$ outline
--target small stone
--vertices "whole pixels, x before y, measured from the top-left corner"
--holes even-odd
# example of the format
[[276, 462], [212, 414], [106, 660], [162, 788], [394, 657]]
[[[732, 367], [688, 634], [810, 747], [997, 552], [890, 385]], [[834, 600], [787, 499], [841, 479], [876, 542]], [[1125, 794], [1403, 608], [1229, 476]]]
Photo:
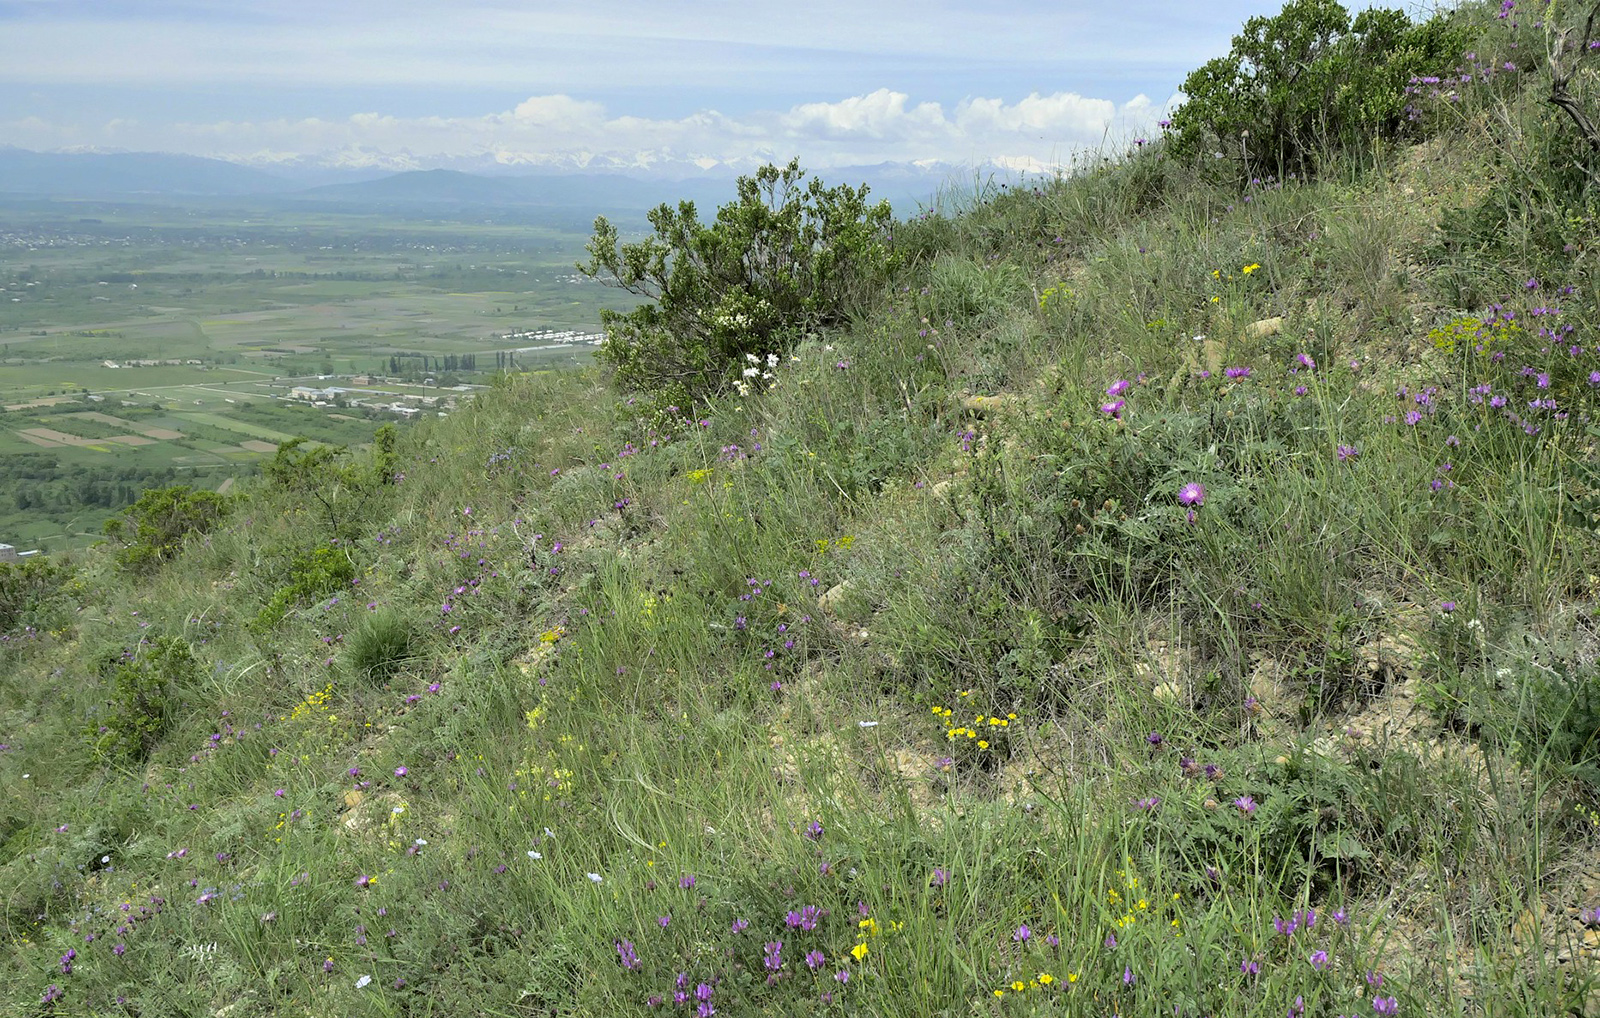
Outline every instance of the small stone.
[[1248, 339], [1261, 338], [1276, 335], [1281, 332], [1284, 320], [1280, 315], [1270, 318], [1259, 320], [1246, 326], [1243, 331], [1244, 337]]

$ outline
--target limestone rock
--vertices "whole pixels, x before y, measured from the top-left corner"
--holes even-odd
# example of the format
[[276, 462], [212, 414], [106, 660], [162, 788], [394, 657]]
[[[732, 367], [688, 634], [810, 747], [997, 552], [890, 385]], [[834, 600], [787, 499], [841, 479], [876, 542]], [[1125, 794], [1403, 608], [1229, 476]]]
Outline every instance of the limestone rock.
[[1281, 315], [1252, 322], [1243, 329], [1243, 336], [1247, 339], [1256, 339], [1276, 335], [1282, 330], [1284, 320]]

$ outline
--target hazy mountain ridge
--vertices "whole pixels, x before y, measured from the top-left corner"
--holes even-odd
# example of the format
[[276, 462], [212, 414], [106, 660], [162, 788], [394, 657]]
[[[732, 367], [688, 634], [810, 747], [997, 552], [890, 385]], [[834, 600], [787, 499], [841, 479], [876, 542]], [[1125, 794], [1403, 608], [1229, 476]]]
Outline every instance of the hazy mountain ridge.
[[[325, 201], [648, 208], [665, 201], [721, 202], [731, 197], [732, 179], [764, 162], [753, 158], [748, 165], [717, 164], [708, 168], [680, 158], [628, 163], [608, 157], [511, 162], [494, 155], [457, 159], [425, 158], [406, 153], [343, 152], [325, 156], [276, 156], [266, 153], [251, 166], [227, 160], [166, 153], [82, 151], [43, 152], [0, 146], [0, 194], [83, 198], [116, 195], [225, 196], [259, 195]], [[1014, 171], [995, 166], [959, 166], [941, 161], [837, 168], [815, 171], [829, 183], [869, 184], [875, 194], [899, 203], [925, 200], [950, 181], [993, 176], [1010, 178]]]

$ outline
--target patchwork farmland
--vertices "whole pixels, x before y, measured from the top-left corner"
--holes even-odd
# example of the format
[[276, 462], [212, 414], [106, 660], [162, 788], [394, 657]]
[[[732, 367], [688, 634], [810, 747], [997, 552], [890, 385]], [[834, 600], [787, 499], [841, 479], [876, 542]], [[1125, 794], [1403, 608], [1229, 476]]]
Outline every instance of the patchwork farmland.
[[151, 484], [186, 483], [217, 490], [256, 469], [284, 441], [298, 437], [337, 446], [361, 446], [381, 423], [445, 413], [502, 370], [535, 370], [588, 359], [602, 306], [627, 307], [632, 300], [574, 273], [585, 235], [576, 224], [461, 222], [262, 207], [244, 215], [236, 208], [30, 201], [0, 207], [0, 542], [53, 550], [93, 542], [104, 520]]

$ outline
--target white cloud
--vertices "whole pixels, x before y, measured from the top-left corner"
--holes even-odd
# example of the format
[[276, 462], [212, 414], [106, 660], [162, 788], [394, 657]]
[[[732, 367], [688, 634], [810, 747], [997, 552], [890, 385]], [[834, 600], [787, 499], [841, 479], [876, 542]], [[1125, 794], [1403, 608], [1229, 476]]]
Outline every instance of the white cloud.
[[619, 165], [744, 168], [754, 161], [795, 156], [812, 168], [885, 162], [987, 162], [1036, 168], [1067, 164], [1075, 154], [1107, 144], [1119, 148], [1135, 136], [1151, 133], [1162, 108], [1142, 94], [1122, 103], [1065, 92], [1029, 95], [1012, 103], [999, 98], [967, 97], [948, 111], [938, 102], [914, 102], [907, 93], [883, 89], [830, 102], [804, 102], [782, 111], [757, 111], [733, 117], [708, 108], [675, 119], [611, 114], [603, 104], [562, 94], [534, 95], [505, 111], [469, 117], [406, 117], [369, 111], [340, 119], [312, 117], [163, 124], [120, 119], [93, 126], [54, 124], [36, 117], [0, 125], [5, 134], [24, 146], [107, 145], [174, 151], [254, 162], [280, 162], [293, 157], [334, 157], [334, 161], [367, 165], [423, 166], [464, 159], [492, 160], [502, 164], [591, 165], [596, 159]]

